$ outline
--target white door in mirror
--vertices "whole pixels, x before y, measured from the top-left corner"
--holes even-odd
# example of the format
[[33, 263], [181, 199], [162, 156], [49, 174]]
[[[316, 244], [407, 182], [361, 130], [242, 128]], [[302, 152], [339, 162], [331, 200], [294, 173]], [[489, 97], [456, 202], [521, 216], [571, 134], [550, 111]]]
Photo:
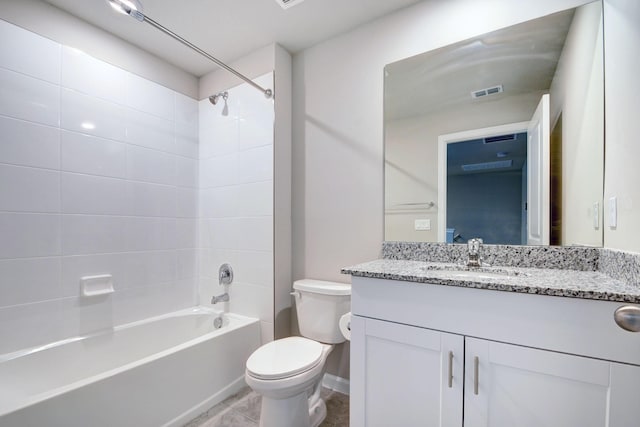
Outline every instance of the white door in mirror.
[[550, 185], [549, 181], [550, 167], [550, 107], [549, 94], [544, 94], [528, 126], [528, 143], [527, 150], [528, 154], [527, 193], [528, 208], [527, 213], [528, 234], [527, 239], [527, 245], [548, 245], [550, 238], [550, 215], [548, 207], [550, 206]]

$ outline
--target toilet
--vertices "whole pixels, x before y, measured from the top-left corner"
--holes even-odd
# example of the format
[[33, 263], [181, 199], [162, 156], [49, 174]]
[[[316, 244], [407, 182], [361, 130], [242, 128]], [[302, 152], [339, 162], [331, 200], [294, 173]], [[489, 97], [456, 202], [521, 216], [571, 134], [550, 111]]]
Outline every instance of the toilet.
[[253, 352], [246, 362], [245, 380], [252, 389], [262, 396], [262, 406], [260, 420], [260, 427], [317, 427], [326, 417], [326, 406], [320, 395], [322, 379], [325, 372], [325, 363], [335, 344], [342, 343], [345, 339], [338, 326], [340, 317], [350, 311], [351, 286], [347, 284], [305, 279], [294, 282], [293, 286], [299, 327], [302, 337], [290, 337], [267, 343]]

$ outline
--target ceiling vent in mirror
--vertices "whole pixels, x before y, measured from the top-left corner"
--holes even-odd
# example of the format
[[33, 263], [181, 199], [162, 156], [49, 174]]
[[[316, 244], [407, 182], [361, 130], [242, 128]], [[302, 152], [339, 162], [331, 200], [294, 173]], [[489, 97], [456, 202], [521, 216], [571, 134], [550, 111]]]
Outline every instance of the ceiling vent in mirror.
[[496, 169], [507, 168], [512, 167], [514, 161], [510, 160], [504, 160], [502, 161], [497, 161], [481, 163], [471, 164], [465, 164], [461, 166], [462, 170], [469, 172], [470, 171], [475, 171]]
[[515, 141], [517, 139], [517, 135], [515, 134], [505, 134], [507, 135], [502, 135], [490, 137], [485, 137], [483, 140], [484, 144], [487, 144], [501, 142]]
[[503, 86], [501, 85], [491, 87], [482, 89], [471, 92], [472, 99], [473, 98], [479, 98], [503, 92]]
[[291, 7], [299, 4], [303, 2], [305, 0], [275, 0], [283, 9], [287, 9]]

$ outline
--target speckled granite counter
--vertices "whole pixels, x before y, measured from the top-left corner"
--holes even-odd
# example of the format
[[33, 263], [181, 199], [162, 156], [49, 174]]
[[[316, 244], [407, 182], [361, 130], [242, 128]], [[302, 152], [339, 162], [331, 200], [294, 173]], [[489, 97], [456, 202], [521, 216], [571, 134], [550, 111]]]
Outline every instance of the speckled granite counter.
[[640, 288], [631, 283], [615, 279], [601, 272], [538, 268], [505, 267], [499, 266], [483, 268], [476, 274], [465, 273], [465, 267], [454, 264], [407, 260], [381, 259], [341, 269], [342, 273], [360, 277], [366, 277], [472, 288], [576, 298], [615, 301], [631, 303], [640, 303]]

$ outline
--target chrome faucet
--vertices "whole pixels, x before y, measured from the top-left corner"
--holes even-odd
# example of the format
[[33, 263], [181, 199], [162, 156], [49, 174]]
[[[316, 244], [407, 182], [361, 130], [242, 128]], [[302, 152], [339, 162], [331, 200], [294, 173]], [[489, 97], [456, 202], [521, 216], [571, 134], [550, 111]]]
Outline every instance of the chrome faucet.
[[229, 294], [225, 292], [225, 293], [218, 296], [213, 296], [211, 302], [211, 304], [215, 304], [219, 302], [228, 302], [229, 300]]
[[483, 244], [483, 240], [479, 238], [473, 238], [468, 241], [468, 256], [467, 267], [482, 267], [482, 258], [481, 253]]

